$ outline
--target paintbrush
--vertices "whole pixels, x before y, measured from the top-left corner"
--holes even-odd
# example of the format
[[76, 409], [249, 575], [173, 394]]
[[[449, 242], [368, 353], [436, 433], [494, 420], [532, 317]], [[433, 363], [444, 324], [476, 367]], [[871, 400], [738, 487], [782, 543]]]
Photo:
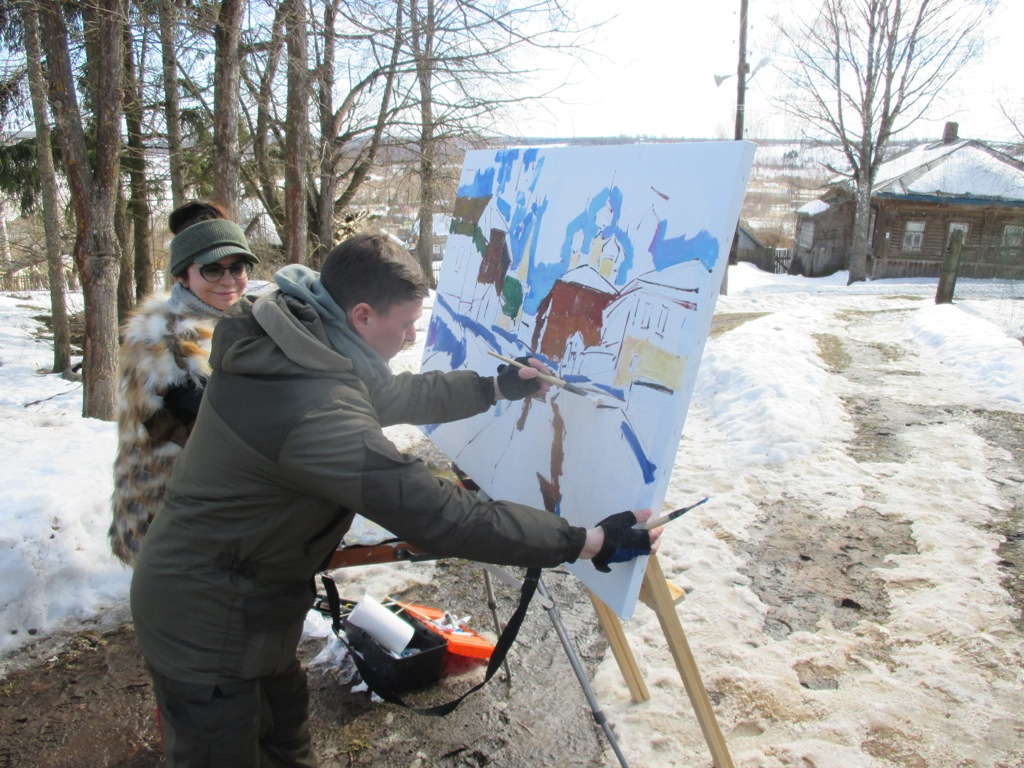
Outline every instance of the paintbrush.
[[644, 530], [650, 530], [664, 525], [680, 517], [689, 511], [710, 500], [706, 497], [699, 501], [686, 507], [675, 510], [656, 519], [649, 521], [640, 527]]
[[521, 363], [511, 358], [502, 355], [488, 349], [489, 354], [515, 367], [532, 369], [537, 371], [537, 380], [562, 388], [571, 393], [586, 397], [591, 397], [590, 393], [564, 380], [552, 375], [544, 373], [526, 364]]

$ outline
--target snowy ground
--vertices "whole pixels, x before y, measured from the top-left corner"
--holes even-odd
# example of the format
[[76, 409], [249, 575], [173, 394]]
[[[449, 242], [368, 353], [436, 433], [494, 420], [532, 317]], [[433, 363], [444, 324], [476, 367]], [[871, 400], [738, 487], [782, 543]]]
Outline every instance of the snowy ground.
[[[971, 428], [973, 413], [1024, 414], [1024, 347], [1018, 340], [1022, 309], [993, 284], [975, 284], [972, 296], [992, 288], [993, 296], [936, 308], [933, 280], [879, 281], [846, 288], [844, 274], [820, 280], [767, 275], [742, 264], [730, 271], [729, 295], [720, 299], [717, 314], [746, 320], [708, 342], [666, 505], [674, 508], [707, 495], [712, 500], [667, 529], [660, 559], [667, 576], [690, 593], [678, 610], [734, 761], [739, 766], [993, 766], [1024, 766], [1023, 647], [1019, 611], [1003, 586], [996, 523], [1014, 514], [1024, 474], [1006, 451]], [[114, 425], [80, 418], [81, 388], [41, 371], [52, 359], [34, 316], [47, 313], [45, 294], [1, 294], [0, 299], [0, 480], [5, 494], [0, 516], [0, 668], [28, 642], [124, 614], [130, 575], [107, 553], [106, 540]], [[653, 698], [634, 705], [610, 655], [595, 674], [594, 687], [633, 768], [710, 765], [708, 753], [654, 614], [641, 608], [625, 628]], [[421, 567], [359, 569], [359, 588], [380, 597], [432, 572]], [[814, 570], [831, 557], [850, 560], [844, 575], [800, 593], [792, 584], [814, 584]], [[414, 429], [394, 429], [392, 439], [409, 446], [421, 436]], [[398, 367], [416, 368], [421, 350], [413, 348], [396, 361]], [[868, 452], [849, 448], [868, 426], [873, 430]], [[317, 615], [306, 624], [312, 635], [325, 631]]]

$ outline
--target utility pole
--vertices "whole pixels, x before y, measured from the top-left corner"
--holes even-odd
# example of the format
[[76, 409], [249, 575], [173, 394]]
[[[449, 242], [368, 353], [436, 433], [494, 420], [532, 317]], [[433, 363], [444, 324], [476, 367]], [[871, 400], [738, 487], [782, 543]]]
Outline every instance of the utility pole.
[[[749, 69], [746, 58], [747, 17], [748, 0], [740, 0], [740, 14], [739, 53], [737, 71], [737, 100], [734, 139], [739, 141], [744, 139], [744, 124], [746, 77]], [[724, 271], [719, 295], [727, 295], [729, 265], [735, 262], [737, 257], [739, 228], [739, 218], [738, 220], [726, 267]]]
[[746, 77], [749, 69], [746, 58], [747, 16], [748, 0], [741, 0], [740, 5], [739, 57], [737, 72], [737, 103], [735, 121], [735, 130], [734, 139], [738, 141], [744, 139], [744, 121]]

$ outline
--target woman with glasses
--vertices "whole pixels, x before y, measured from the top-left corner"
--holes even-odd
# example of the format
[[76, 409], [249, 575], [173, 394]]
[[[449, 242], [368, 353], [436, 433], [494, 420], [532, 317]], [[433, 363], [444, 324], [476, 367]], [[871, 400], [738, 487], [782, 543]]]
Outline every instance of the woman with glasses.
[[252, 266], [260, 261], [251, 251], [241, 228], [229, 219], [223, 208], [214, 202], [194, 201], [175, 209], [167, 219], [171, 233], [169, 272], [175, 281], [169, 294], [154, 295], [143, 302], [123, 327], [118, 374], [118, 447], [114, 467], [113, 520], [108, 533], [112, 552], [129, 566], [133, 566], [143, 538], [161, 504], [173, 465], [192, 429], [209, 372], [210, 344], [215, 324], [224, 313], [242, 298]]

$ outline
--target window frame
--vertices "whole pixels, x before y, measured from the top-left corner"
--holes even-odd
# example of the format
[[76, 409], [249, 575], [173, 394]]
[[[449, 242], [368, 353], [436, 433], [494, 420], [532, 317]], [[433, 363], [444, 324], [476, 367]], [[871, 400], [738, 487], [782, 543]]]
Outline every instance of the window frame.
[[1002, 239], [1002, 247], [1007, 248], [1019, 248], [1024, 246], [1024, 224], [1005, 224]]
[[[924, 237], [926, 229], [926, 222], [923, 220], [913, 220], [905, 222], [903, 236], [901, 246], [901, 252], [908, 253], [920, 253], [923, 249]], [[915, 229], [918, 225], [920, 229]]]

